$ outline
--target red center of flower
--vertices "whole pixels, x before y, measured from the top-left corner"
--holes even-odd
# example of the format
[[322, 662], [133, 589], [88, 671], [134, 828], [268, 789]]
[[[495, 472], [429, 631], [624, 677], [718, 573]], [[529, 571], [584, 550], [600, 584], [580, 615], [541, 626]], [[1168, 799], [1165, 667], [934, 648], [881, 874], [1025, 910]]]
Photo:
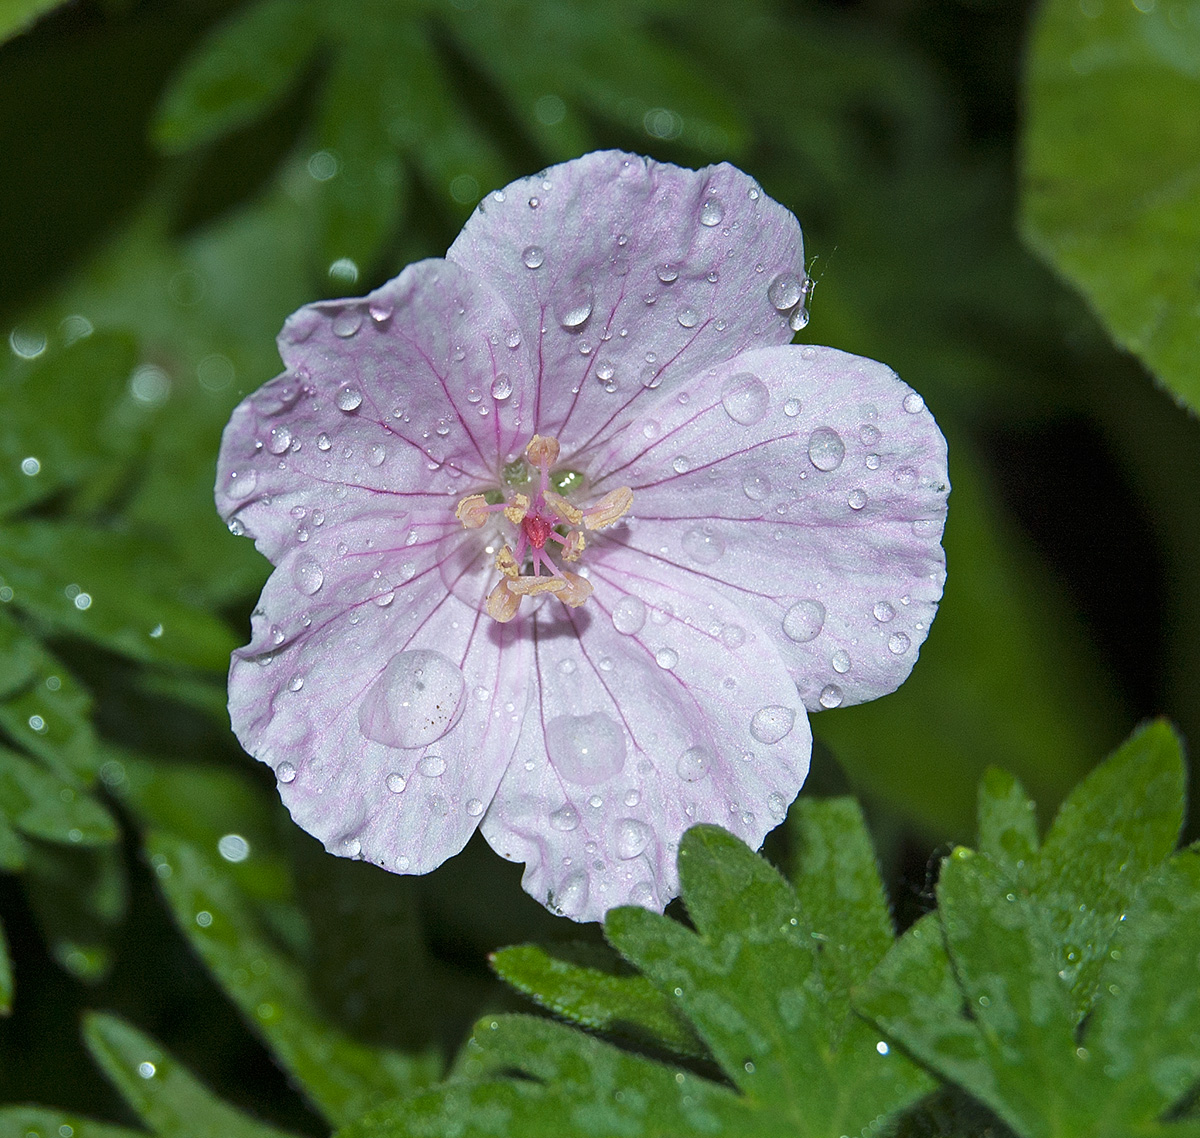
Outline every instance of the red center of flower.
[[553, 522], [539, 514], [529, 513], [522, 521], [522, 529], [530, 544], [537, 549], [543, 549], [547, 540], [553, 532]]

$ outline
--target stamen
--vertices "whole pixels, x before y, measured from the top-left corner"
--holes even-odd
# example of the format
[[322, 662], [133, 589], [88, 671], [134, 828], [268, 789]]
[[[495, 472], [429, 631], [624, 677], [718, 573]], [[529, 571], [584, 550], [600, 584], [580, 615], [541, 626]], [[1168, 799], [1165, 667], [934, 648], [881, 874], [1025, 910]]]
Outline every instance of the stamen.
[[543, 436], [535, 434], [526, 447], [526, 455], [529, 462], [535, 466], [547, 468], [557, 462], [560, 452], [559, 442], [551, 436]]
[[519, 574], [519, 567], [512, 550], [509, 546], [505, 545], [496, 556], [495, 567], [507, 578], [516, 578]]
[[454, 515], [460, 520], [465, 528], [478, 528], [486, 523], [489, 511], [484, 494], [472, 494], [464, 498], [459, 502]]
[[548, 592], [559, 595], [569, 590], [570, 585], [565, 576], [521, 576], [514, 579], [507, 579], [506, 583], [511, 592], [520, 596], [537, 595]]
[[514, 497], [511, 503], [503, 508], [503, 512], [506, 518], [515, 525], [520, 525], [526, 515], [531, 501], [526, 494], [518, 493]]
[[560, 495], [548, 489], [542, 496], [547, 507], [563, 522], [575, 526], [580, 524], [584, 516], [583, 511], [573, 505]]
[[488, 615], [500, 623], [506, 623], [512, 620], [517, 613], [520, 603], [520, 596], [513, 594], [509, 588], [508, 578], [503, 577], [489, 595], [485, 603], [485, 609]]
[[583, 511], [585, 527], [590, 530], [604, 528], [613, 524], [629, 510], [633, 500], [632, 490], [628, 487], [621, 487], [606, 494], [593, 506]]
[[574, 573], [565, 571], [563, 576], [568, 583], [568, 587], [557, 594], [559, 600], [571, 607], [578, 607], [584, 604], [593, 591], [593, 587], [588, 580]]
[[572, 530], [565, 539], [559, 539], [563, 544], [562, 557], [563, 561], [570, 563], [578, 561], [586, 545], [586, 538], [580, 530]]

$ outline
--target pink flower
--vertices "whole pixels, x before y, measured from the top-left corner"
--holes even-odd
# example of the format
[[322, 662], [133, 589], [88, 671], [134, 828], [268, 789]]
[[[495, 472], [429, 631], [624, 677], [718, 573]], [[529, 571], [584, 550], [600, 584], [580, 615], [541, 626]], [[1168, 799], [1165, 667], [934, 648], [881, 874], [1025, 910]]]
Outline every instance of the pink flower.
[[395, 872], [426, 873], [460, 850], [477, 826], [500, 855], [526, 864], [524, 888], [554, 911], [588, 921], [625, 902], [659, 909], [675, 895], [678, 838], [694, 822], [717, 822], [755, 847], [782, 818], [807, 774], [811, 741], [806, 712], [861, 702], [893, 690], [908, 675], [937, 608], [945, 573], [940, 540], [948, 491], [944, 440], [921, 398], [883, 365], [832, 349], [788, 344], [807, 319], [801, 232], [794, 217], [728, 164], [695, 172], [618, 152], [591, 153], [487, 196], [444, 258], [416, 263], [367, 298], [311, 304], [289, 318], [278, 343], [287, 370], [237, 407], [222, 439], [216, 495], [220, 512], [276, 565], [254, 614], [252, 642], [233, 656], [229, 685], [232, 726], [247, 751], [273, 768], [292, 817], [334, 853], [366, 859]]

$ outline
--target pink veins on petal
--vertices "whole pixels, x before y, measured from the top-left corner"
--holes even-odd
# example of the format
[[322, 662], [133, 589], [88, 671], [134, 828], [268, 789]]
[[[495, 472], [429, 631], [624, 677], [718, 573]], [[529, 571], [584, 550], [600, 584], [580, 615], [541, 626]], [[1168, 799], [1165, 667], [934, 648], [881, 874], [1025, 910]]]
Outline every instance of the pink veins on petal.
[[947, 482], [945, 442], [921, 397], [881, 364], [828, 348], [790, 344], [811, 293], [796, 219], [728, 164], [695, 172], [613, 151], [562, 164], [486, 197], [444, 259], [419, 262], [367, 297], [309, 305], [289, 318], [278, 341], [286, 370], [236, 407], [222, 440], [215, 497], [231, 529], [248, 534], [275, 566], [230, 672], [230, 720], [247, 751], [273, 768], [292, 817], [334, 853], [368, 860], [395, 872], [426, 873], [462, 848], [476, 828], [502, 856], [525, 864], [524, 888], [555, 912], [588, 921], [625, 902], [660, 909], [678, 892], [675, 857], [682, 832], [696, 822], [717, 822], [755, 847], [783, 819], [807, 772], [811, 742], [806, 713], [869, 700], [893, 690], [910, 672], [942, 596]]

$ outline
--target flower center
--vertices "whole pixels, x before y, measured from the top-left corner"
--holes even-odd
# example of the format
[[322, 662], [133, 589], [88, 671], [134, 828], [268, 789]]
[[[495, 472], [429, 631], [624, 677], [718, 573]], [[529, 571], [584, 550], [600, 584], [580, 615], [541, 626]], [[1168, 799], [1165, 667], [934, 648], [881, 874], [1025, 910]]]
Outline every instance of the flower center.
[[578, 562], [586, 545], [585, 533], [612, 525], [629, 510], [634, 496], [627, 486], [609, 492], [592, 504], [581, 508], [551, 487], [569, 491], [582, 481], [570, 471], [552, 479], [551, 469], [558, 460], [560, 448], [556, 438], [534, 435], [526, 447], [523, 469], [515, 470], [514, 463], [505, 468], [506, 482], [527, 485], [530, 466], [537, 472], [537, 489], [532, 496], [522, 491], [511, 492], [506, 500], [489, 502], [487, 494], [475, 493], [460, 500], [454, 512], [465, 528], [481, 528], [492, 513], [500, 513], [516, 529], [515, 546], [506, 543], [495, 558], [495, 566], [502, 576], [484, 604], [489, 615], [501, 623], [515, 618], [522, 597], [547, 592], [574, 608], [584, 603], [593, 590], [588, 580], [558, 564]]

